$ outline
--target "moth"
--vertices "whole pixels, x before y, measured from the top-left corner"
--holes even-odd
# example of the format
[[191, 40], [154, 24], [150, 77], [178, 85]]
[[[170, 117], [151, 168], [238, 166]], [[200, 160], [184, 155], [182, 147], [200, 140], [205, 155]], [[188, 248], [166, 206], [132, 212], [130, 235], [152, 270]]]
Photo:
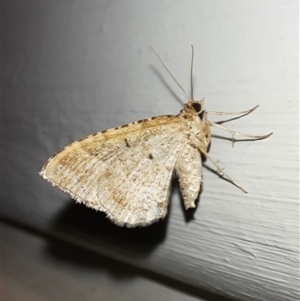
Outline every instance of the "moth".
[[[79, 203], [83, 203], [88, 207], [104, 212], [111, 221], [120, 226], [132, 227], [149, 225], [165, 217], [167, 213], [171, 189], [171, 181], [174, 174], [178, 179], [185, 209], [193, 208], [200, 192], [202, 183], [202, 157], [208, 158], [217, 169], [218, 173], [240, 189], [247, 192], [224, 172], [222, 167], [208, 155], [208, 149], [211, 139], [211, 126], [219, 127], [232, 134], [232, 140], [238, 135], [246, 136], [251, 139], [265, 139], [271, 135], [254, 136], [238, 133], [208, 119], [209, 114], [222, 116], [227, 114], [244, 116], [255, 110], [258, 106], [242, 112], [208, 112], [204, 110], [204, 99], [196, 102], [193, 98], [193, 70], [194, 50], [192, 46], [191, 75], [191, 95], [178, 115], [164, 115], [141, 120], [93, 134], [72, 143], [51, 157], [44, 165], [40, 173], [42, 177], [68, 194]], [[156, 54], [163, 65], [178, 85], [184, 91], [157, 54]]]

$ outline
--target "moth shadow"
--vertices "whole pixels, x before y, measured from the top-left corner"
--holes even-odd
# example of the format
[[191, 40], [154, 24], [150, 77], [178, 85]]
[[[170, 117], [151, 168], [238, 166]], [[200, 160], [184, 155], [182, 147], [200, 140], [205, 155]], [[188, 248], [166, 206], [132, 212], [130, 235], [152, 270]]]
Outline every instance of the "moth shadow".
[[116, 288], [122, 279], [134, 279], [139, 278], [148, 279], [152, 282], [160, 284], [175, 291], [179, 291], [200, 300], [213, 301], [217, 300], [222, 301], [231, 301], [229, 299], [220, 296], [176, 279], [171, 276], [161, 274], [144, 267], [137, 261], [136, 265], [120, 261], [87, 249], [86, 247], [76, 245], [53, 238], [49, 238], [49, 242], [51, 243], [51, 248], [46, 251], [46, 256], [51, 256], [51, 260], [57, 262], [61, 262], [62, 266], [66, 265], [71, 265], [76, 275], [80, 271], [90, 276], [92, 275], [101, 281], [103, 276], [108, 274], [108, 276], [117, 280], [115, 282]]
[[[128, 228], [116, 226], [107, 218], [104, 213], [90, 209], [81, 204], [77, 204], [71, 199], [69, 203], [55, 219], [52, 224], [52, 231], [59, 234], [59, 237], [63, 237], [68, 242], [89, 249], [101, 254], [107, 254], [108, 257], [112, 257], [118, 260], [119, 257], [121, 261], [132, 258], [141, 259], [149, 256], [154, 249], [165, 240], [167, 232], [168, 216], [163, 220], [146, 227]], [[49, 252], [58, 256], [65, 256], [61, 252], [59, 244], [49, 245]], [[78, 259], [75, 260], [78, 264]]]

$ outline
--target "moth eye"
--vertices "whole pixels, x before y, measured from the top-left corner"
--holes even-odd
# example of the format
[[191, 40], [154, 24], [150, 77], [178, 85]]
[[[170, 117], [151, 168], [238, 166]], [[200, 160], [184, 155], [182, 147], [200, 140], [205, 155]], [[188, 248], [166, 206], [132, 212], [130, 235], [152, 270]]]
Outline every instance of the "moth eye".
[[192, 104], [192, 106], [197, 113], [200, 113], [201, 109], [201, 104], [197, 102], [196, 102]]

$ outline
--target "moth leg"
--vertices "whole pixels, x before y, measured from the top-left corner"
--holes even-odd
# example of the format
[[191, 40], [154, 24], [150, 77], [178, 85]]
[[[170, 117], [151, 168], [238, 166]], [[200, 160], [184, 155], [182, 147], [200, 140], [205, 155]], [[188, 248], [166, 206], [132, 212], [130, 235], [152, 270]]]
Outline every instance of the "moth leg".
[[211, 111], [207, 111], [208, 114], [216, 115], [220, 116], [227, 115], [247, 115], [249, 114], [259, 107], [259, 105], [256, 105], [256, 106], [252, 108], [245, 111], [237, 112], [227, 112]]
[[202, 149], [199, 150], [214, 164], [217, 169], [216, 172], [222, 177], [226, 179], [230, 182], [235, 186], [241, 190], [245, 193], [247, 193], [247, 192], [244, 188], [239, 185], [229, 176], [224, 172], [224, 167], [222, 167], [208, 155], [208, 153]]
[[272, 135], [273, 133], [272, 131], [271, 133], [264, 135], [251, 135], [237, 132], [230, 129], [219, 124], [212, 122], [209, 121], [209, 124], [212, 126], [214, 126], [222, 129], [230, 133], [231, 133], [232, 137], [232, 142], [233, 144], [235, 140], [235, 136], [240, 136], [247, 137], [251, 139], [260, 140], [265, 139]]

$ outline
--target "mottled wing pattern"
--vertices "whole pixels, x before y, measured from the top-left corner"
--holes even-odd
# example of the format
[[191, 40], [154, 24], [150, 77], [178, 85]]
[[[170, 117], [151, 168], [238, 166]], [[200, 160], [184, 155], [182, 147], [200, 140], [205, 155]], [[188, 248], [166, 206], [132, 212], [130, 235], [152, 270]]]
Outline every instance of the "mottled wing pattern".
[[174, 168], [181, 151], [188, 141], [183, 129], [184, 127], [181, 117], [167, 115], [144, 120], [133, 123], [117, 128], [94, 134], [71, 144], [49, 159], [41, 171], [42, 176], [56, 186], [70, 194], [73, 198], [91, 208], [105, 212], [109, 218], [119, 225], [125, 225], [131, 227], [150, 224], [166, 215], [167, 211], [171, 186], [171, 180]]

